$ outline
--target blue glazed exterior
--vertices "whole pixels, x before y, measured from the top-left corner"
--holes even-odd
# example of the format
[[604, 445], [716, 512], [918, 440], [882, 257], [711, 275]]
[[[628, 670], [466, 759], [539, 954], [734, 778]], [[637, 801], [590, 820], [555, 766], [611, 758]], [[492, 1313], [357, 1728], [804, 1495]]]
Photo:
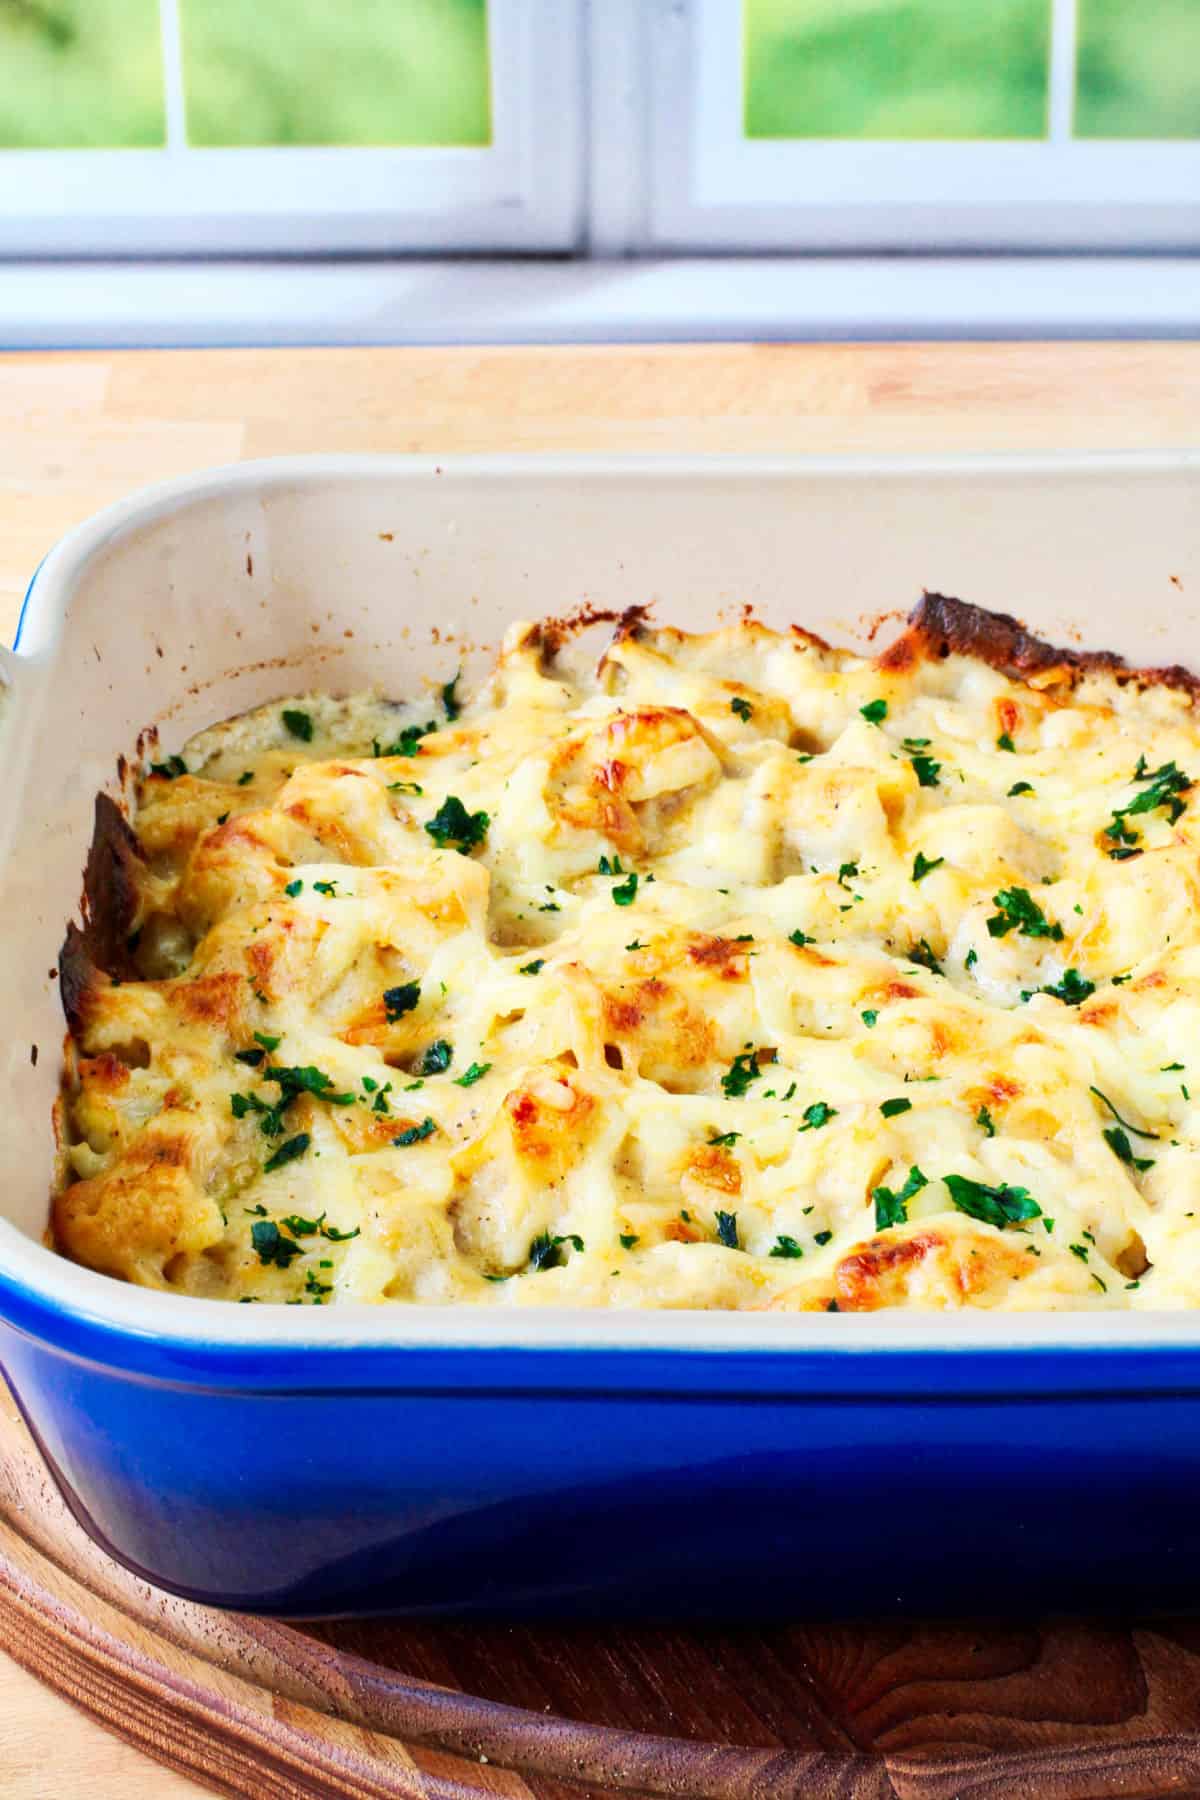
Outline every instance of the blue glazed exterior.
[[2, 1366], [77, 1516], [125, 1564], [162, 1586], [208, 1603], [301, 1616], [379, 1611], [557, 1616], [834, 1614], [1094, 1606], [1095, 1602], [1177, 1611], [1200, 1603], [1200, 1380], [1194, 1352], [1025, 1349], [903, 1352], [884, 1357], [800, 1351], [490, 1350], [373, 1347], [326, 1349], [159, 1343], [62, 1314], [0, 1280]]

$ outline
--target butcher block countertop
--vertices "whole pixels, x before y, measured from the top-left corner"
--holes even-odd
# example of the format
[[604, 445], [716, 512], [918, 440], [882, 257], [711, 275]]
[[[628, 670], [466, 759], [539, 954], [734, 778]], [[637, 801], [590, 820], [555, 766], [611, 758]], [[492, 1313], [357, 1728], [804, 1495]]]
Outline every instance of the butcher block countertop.
[[[661, 347], [246, 350], [0, 356], [0, 641], [11, 641], [21, 598], [39, 559], [71, 525], [137, 487], [211, 464], [301, 452], [589, 452], [877, 453], [1018, 450], [1168, 448], [1200, 444], [1200, 343], [1091, 344], [731, 345]], [[0, 1783], [6, 1800], [127, 1800], [130, 1793], [174, 1800], [208, 1790], [150, 1760], [0, 1653]], [[0, 1402], [9, 1433], [19, 1430], [6, 1392]]]

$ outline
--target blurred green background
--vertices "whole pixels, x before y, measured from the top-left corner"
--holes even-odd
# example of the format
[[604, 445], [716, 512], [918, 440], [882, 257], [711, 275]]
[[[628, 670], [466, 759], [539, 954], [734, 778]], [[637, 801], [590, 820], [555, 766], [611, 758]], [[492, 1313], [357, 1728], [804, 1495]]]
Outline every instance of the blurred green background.
[[1037, 138], [1046, 131], [1050, 0], [745, 0], [745, 127], [750, 137], [951, 138]]
[[[179, 0], [189, 143], [202, 145], [484, 145], [491, 140], [486, 0]], [[158, 0], [0, 0], [0, 145], [12, 147], [140, 147], [162, 145], [165, 134]]]
[[491, 139], [485, 0], [180, 0], [189, 143], [208, 145], [484, 145]]
[[[486, 0], [179, 0], [189, 142], [205, 146], [318, 145], [485, 145], [491, 133]], [[1046, 132], [1051, 0], [745, 0], [745, 130], [754, 138], [1038, 139]], [[0, 0], [0, 147], [155, 147], [165, 140], [158, 0]], [[1076, 133], [1089, 138], [1200, 138], [1200, 0], [1078, 0], [1079, 38]]]
[[1200, 138], [1200, 0], [1079, 0], [1079, 48], [1075, 133], [1082, 137]]
[[165, 130], [158, 0], [0, 0], [0, 145], [23, 148], [154, 147], [165, 142]]

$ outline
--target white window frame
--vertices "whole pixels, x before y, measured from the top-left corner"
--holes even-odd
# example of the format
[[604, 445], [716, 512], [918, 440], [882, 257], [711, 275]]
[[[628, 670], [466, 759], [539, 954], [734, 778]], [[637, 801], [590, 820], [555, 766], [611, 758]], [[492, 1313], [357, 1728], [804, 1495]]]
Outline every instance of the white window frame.
[[[1200, 143], [1073, 140], [1076, 0], [1053, 0], [1048, 137], [1037, 141], [937, 142], [834, 140], [749, 140], [744, 136], [742, 7], [735, 0], [613, 0], [612, 14], [624, 12], [641, 45], [632, 59], [646, 85], [632, 108], [650, 121], [647, 166], [620, 219], [605, 219], [599, 242], [610, 251], [751, 251], [1176, 250], [1200, 247]], [[620, 140], [619, 107], [602, 112], [601, 155]], [[592, 37], [610, 35], [611, 15], [602, 0], [603, 28]]]
[[575, 248], [583, 235], [583, 0], [490, 0], [488, 13], [493, 139], [488, 147], [420, 148], [199, 148], [186, 144], [177, 0], [161, 0], [167, 139], [163, 150], [6, 150], [0, 153], [0, 255], [33, 257], [217, 254], [563, 251]]

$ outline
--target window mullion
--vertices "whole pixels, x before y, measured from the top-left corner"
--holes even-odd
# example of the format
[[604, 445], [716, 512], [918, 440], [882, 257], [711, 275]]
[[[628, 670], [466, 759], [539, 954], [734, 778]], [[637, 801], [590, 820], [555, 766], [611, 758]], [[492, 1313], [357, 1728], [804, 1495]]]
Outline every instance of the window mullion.
[[161, 51], [163, 68], [167, 149], [176, 153], [186, 148], [186, 120], [179, 7], [178, 0], [159, 0]]
[[1052, 0], [1052, 15], [1049, 78], [1048, 135], [1052, 143], [1069, 143], [1073, 132], [1078, 36], [1078, 0]]

